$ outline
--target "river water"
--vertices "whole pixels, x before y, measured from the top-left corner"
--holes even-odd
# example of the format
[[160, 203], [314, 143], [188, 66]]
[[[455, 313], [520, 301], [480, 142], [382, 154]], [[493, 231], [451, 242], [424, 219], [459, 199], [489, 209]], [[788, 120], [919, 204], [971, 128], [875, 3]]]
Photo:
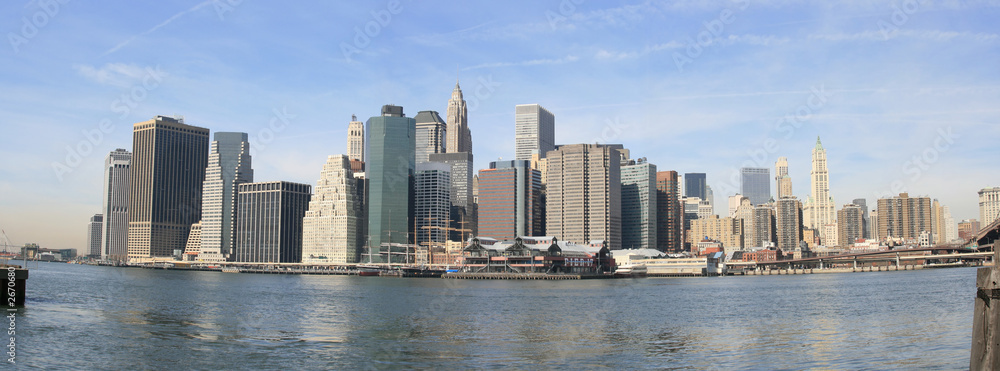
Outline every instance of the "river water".
[[975, 268], [910, 271], [776, 276], [559, 281], [481, 281], [343, 276], [261, 275], [103, 267], [54, 263], [31, 264], [26, 306], [15, 316], [17, 368], [72, 369], [232, 369], [545, 368], [806, 369], [966, 369], [968, 365], [975, 287]]

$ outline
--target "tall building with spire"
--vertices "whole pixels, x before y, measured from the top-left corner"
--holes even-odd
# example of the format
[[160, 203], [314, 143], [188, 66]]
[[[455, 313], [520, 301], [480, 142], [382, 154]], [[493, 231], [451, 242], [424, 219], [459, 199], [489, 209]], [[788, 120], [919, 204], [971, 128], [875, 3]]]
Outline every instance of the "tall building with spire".
[[804, 226], [809, 228], [818, 229], [821, 233], [821, 239], [832, 238], [834, 236], [827, 236], [824, 227], [828, 224], [832, 224], [836, 223], [835, 205], [832, 197], [830, 194], [826, 152], [821, 143], [819, 135], [816, 144], [812, 152], [812, 159], [811, 182], [812, 191], [803, 208], [803, 216]]
[[235, 132], [215, 132], [210, 151], [202, 191], [201, 245], [199, 260], [214, 261], [223, 260], [230, 255], [235, 244], [236, 210], [237, 189], [240, 184], [253, 182], [253, 172], [251, 164], [250, 146], [247, 133]]
[[779, 199], [785, 196], [792, 196], [792, 185], [791, 178], [788, 172], [788, 163], [786, 157], [779, 157], [775, 165], [775, 176], [777, 196], [776, 199]]
[[349, 159], [364, 162], [365, 160], [364, 156], [365, 142], [365, 133], [364, 122], [358, 121], [356, 115], [352, 115], [352, 119], [348, 126], [347, 147], [347, 151]]
[[471, 132], [468, 126], [467, 108], [460, 85], [456, 80], [456, 85], [448, 102], [447, 115], [447, 141], [445, 147], [447, 153], [452, 153], [465, 152], [472, 153], [472, 141]]

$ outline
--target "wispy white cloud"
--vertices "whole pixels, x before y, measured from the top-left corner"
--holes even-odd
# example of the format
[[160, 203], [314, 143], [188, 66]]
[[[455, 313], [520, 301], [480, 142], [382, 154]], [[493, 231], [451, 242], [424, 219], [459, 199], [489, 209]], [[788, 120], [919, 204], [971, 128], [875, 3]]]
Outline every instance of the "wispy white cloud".
[[104, 52], [101, 56], [106, 56], [117, 51], [130, 43], [136, 39], [151, 33], [169, 24], [179, 18], [189, 13], [191, 13], [213, 3], [213, 0], [207, 0], [184, 11], [178, 13], [157, 25], [141, 33], [130, 37], [124, 41]]
[[898, 30], [882, 32], [882, 31], [869, 30], [864, 32], [850, 33], [812, 34], [808, 36], [809, 39], [839, 42], [844, 41], [883, 41], [896, 38], [908, 38], [919, 39], [925, 41], [934, 41], [938, 42], [947, 41], [953, 41], [957, 39], [980, 42], [991, 42], [1000, 39], [1000, 35], [989, 33], [960, 32], [954, 31], [926, 30]]
[[[103, 85], [108, 85], [123, 88], [129, 87], [141, 79], [149, 74], [148, 69], [134, 64], [114, 63], [110, 63], [98, 68], [88, 65], [77, 65], [73, 66], [74, 70], [80, 75], [87, 79]], [[157, 75], [164, 75], [162, 71], [156, 70]]]
[[[654, 53], [666, 50], [672, 50], [681, 49], [687, 47], [690, 42], [686, 43], [678, 40], [672, 40], [667, 42], [653, 45], [648, 45], [640, 50], [632, 51], [611, 51], [604, 49], [600, 49], [595, 55], [595, 59], [610, 60], [621, 60], [639, 58]], [[726, 37], [720, 37], [712, 39], [709, 43], [720, 45], [730, 45], [741, 44], [759, 46], [770, 46], [788, 43], [790, 39], [786, 37], [779, 37], [768, 35], [764, 36], [760, 35], [745, 34], [741, 35], [730, 35]]]
[[577, 61], [580, 57], [569, 55], [565, 57], [556, 59], [538, 59], [516, 62], [502, 62], [486, 63], [464, 68], [461, 70], [464, 71], [486, 68], [511, 67], [520, 67], [542, 65], [552, 65], [569, 63]]

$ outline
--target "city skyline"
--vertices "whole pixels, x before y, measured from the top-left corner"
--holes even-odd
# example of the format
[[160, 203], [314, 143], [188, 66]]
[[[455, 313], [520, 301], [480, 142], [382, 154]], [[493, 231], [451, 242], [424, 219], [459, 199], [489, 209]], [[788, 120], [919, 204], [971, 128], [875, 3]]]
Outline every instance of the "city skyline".
[[[705, 173], [718, 201], [738, 192], [739, 183], [730, 181], [742, 166], [772, 168], [778, 156], [787, 156], [796, 198], [807, 199], [812, 138], [820, 135], [829, 154], [831, 196], [838, 201], [866, 198], [870, 206], [879, 198], [907, 191], [913, 196], [929, 196], [950, 207], [955, 220], [979, 219], [978, 190], [998, 186], [991, 138], [1000, 132], [994, 103], [1000, 95], [1000, 77], [995, 71], [1000, 38], [990, 25], [997, 8], [976, 4], [923, 4], [898, 25], [891, 4], [846, 4], [836, 11], [824, 4], [712, 3], [659, 6], [646, 3], [601, 9], [602, 4], [526, 3], [515, 12], [497, 4], [482, 4], [486, 11], [405, 2], [326, 5], [244, 3], [221, 11], [211, 3], [171, 2], [109, 12], [106, 5], [63, 4], [34, 35], [2, 48], [5, 83], [2, 150], [0, 224], [15, 245], [34, 241], [44, 247], [84, 249], [87, 217], [101, 212], [102, 160], [116, 147], [131, 151], [131, 125], [157, 115], [183, 114], [190, 125], [221, 131], [249, 132], [256, 176], [312, 184], [328, 155], [344, 153], [349, 118], [377, 116], [382, 104], [398, 104], [409, 112], [444, 111], [457, 74], [468, 101], [468, 124], [476, 143], [474, 173], [498, 158], [514, 159], [514, 105], [538, 103], [558, 117], [556, 144], [593, 143], [620, 144], [664, 171]], [[45, 10], [33, 3], [4, 5], [4, 23], [11, 34], [21, 35], [23, 20]], [[689, 43], [705, 31], [713, 41], [699, 49]], [[389, 18], [374, 35], [364, 35], [366, 25]], [[417, 21], [432, 12], [442, 21], [431, 25]], [[405, 62], [387, 61], [397, 54], [412, 55]], [[525, 39], [544, 41], [525, 47]]]

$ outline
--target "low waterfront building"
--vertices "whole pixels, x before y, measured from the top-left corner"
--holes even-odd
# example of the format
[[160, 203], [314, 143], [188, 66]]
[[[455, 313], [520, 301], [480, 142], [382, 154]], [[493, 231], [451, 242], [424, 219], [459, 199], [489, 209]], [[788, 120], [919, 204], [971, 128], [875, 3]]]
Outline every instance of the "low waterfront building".
[[598, 274], [613, 271], [615, 264], [607, 245], [602, 241], [593, 241], [586, 245], [581, 245], [559, 240], [553, 236], [535, 237], [516, 237], [513, 242], [501, 242], [491, 238], [484, 237], [472, 238], [467, 246], [463, 249], [460, 264], [464, 272], [521, 273], [559, 273]]

